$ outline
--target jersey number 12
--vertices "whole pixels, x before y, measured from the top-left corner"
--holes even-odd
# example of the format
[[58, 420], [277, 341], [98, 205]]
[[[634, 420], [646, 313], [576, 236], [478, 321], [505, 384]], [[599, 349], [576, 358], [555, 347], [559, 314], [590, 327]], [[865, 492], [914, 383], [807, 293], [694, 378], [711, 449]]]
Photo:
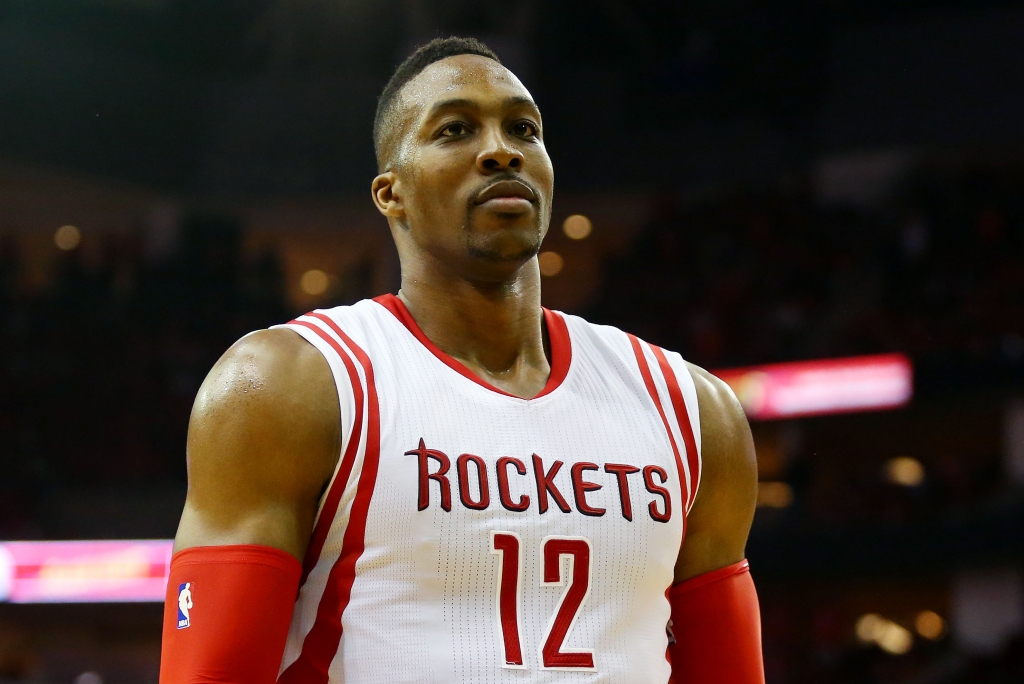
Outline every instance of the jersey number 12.
[[[549, 623], [539, 650], [541, 669], [554, 670], [594, 670], [594, 655], [592, 650], [563, 650], [562, 645], [577, 618], [580, 608], [589, 595], [591, 580], [591, 542], [584, 537], [547, 536], [541, 542], [542, 566], [541, 586], [558, 587], [567, 585]], [[523, 549], [519, 535], [513, 532], [491, 531], [491, 553], [499, 555], [500, 569], [496, 594], [498, 618], [502, 634], [503, 668], [526, 669], [521, 644], [519, 612], [522, 590]], [[562, 558], [568, 558], [568, 571], [563, 577]]]

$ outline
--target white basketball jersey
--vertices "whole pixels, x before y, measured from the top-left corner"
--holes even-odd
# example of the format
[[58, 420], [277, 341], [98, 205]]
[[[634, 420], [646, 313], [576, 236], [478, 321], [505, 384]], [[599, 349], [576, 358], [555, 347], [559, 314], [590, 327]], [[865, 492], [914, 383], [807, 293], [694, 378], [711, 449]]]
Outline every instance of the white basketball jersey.
[[684, 520], [700, 480], [700, 436], [696, 389], [682, 358], [619, 331], [556, 312], [544, 310], [551, 351], [551, 377], [540, 395], [526, 401], [489, 385], [429, 342], [398, 298], [389, 295], [348, 306], [313, 312], [286, 324], [322, 352], [334, 373], [340, 401], [343, 437], [339, 465], [320, 505], [278, 681], [287, 684], [497, 684], [570, 683], [665, 684], [671, 675], [667, 652], [670, 608], [666, 595], [684, 534]]

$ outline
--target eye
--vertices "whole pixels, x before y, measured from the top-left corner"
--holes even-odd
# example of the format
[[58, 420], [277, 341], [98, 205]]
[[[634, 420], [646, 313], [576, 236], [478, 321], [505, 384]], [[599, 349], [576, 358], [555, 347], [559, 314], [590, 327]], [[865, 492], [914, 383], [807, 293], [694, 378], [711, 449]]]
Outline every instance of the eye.
[[448, 124], [443, 127], [439, 133], [439, 137], [448, 138], [454, 138], [464, 136], [470, 132], [468, 125], [463, 122], [456, 121]]
[[530, 121], [526, 120], [522, 120], [514, 123], [511, 128], [511, 133], [517, 137], [530, 138], [537, 138], [539, 134], [537, 125]]

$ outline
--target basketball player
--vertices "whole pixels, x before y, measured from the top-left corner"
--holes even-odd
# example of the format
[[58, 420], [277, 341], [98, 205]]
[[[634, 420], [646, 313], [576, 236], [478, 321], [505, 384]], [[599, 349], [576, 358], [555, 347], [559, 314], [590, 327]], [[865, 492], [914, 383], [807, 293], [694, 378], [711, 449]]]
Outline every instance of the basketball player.
[[403, 268], [400, 293], [300, 316], [289, 324], [245, 336], [218, 361], [198, 393], [188, 438], [189, 491], [175, 544], [163, 631], [162, 684], [612, 682], [622, 684], [752, 684], [763, 681], [757, 599], [743, 554], [756, 496], [756, 466], [749, 430], [738, 402], [723, 383], [671, 353], [612, 328], [542, 308], [537, 254], [549, 225], [554, 180], [539, 110], [522, 83], [482, 43], [454, 37], [424, 45], [399, 67], [380, 98], [374, 133], [380, 173], [372, 182], [372, 200], [389, 222]]

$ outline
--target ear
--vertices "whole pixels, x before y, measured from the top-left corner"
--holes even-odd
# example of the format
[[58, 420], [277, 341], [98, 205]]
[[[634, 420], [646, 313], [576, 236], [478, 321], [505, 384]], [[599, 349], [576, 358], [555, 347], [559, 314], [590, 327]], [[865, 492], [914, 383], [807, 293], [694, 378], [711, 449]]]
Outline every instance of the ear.
[[390, 170], [375, 177], [371, 185], [371, 190], [374, 203], [380, 213], [389, 218], [404, 218], [404, 207], [399, 193], [400, 185], [396, 174]]

